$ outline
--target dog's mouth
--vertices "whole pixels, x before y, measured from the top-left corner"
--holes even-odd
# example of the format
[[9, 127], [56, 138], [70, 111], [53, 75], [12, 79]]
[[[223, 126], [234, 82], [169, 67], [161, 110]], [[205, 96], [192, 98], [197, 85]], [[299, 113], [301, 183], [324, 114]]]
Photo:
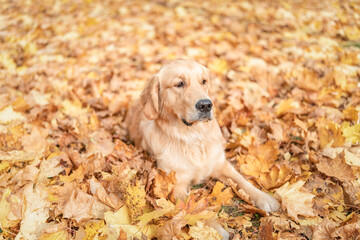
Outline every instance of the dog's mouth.
[[208, 121], [212, 120], [212, 118], [211, 114], [204, 113], [197, 115], [197, 118], [190, 122], [188, 121], [184, 118], [181, 119], [183, 123], [187, 126], [192, 126], [193, 124], [193, 123], [197, 122], [201, 122]]
[[188, 122], [184, 119], [182, 119], [182, 122], [187, 126], [192, 126], [193, 123], [190, 123]]

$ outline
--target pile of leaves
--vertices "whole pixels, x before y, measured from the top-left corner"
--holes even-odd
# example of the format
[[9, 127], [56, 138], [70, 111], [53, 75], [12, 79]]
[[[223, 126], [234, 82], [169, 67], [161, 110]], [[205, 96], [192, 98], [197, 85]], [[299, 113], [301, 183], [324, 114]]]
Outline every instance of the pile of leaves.
[[[171, 239], [220, 239], [209, 220], [215, 219], [229, 232], [232, 239], [358, 239], [360, 235], [360, 119], [360, 6], [357, 1], [198, 1], [114, 1], [110, 0], [38, 1], [3, 0], [0, 7], [0, 239]], [[129, 104], [137, 98], [145, 83], [166, 60], [180, 57], [195, 59], [208, 67], [213, 75], [213, 98], [216, 105], [217, 117], [227, 144], [226, 151], [228, 160], [257, 187], [275, 196], [282, 203], [279, 211], [268, 214], [256, 208], [233, 182], [208, 181], [193, 187], [186, 201], [174, 200], [171, 193], [176, 181], [175, 173], [167, 174], [156, 167], [156, 161], [144, 151], [135, 148], [128, 140], [124, 120]]]

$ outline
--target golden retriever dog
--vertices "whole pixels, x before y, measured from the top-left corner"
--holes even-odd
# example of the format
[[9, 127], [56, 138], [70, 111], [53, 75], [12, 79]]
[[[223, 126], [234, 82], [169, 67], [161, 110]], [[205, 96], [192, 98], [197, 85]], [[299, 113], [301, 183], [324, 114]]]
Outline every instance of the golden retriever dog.
[[251, 200], [261, 209], [269, 212], [278, 210], [279, 204], [273, 197], [259, 190], [249, 182], [226, 160], [223, 144], [224, 140], [217, 121], [214, 117], [213, 102], [209, 96], [211, 87], [209, 70], [201, 64], [191, 60], [177, 59], [165, 64], [147, 83], [140, 97], [140, 102], [135, 103], [130, 109], [126, 121], [130, 137], [134, 142], [136, 146], [141, 147], [155, 157], [158, 167], [169, 173], [175, 170], [177, 183], [174, 189], [174, 197], [184, 198], [188, 192], [190, 184], [198, 183], [209, 177], [220, 179], [232, 178], [249, 196]]

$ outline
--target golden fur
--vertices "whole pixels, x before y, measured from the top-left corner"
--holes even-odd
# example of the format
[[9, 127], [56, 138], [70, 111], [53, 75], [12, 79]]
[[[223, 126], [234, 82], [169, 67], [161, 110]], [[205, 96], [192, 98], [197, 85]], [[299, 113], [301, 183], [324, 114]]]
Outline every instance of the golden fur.
[[279, 207], [278, 202], [271, 196], [257, 189], [251, 184], [226, 160], [223, 145], [224, 141], [218, 124], [213, 115], [213, 110], [206, 114], [200, 112], [195, 106], [200, 99], [209, 99], [210, 87], [209, 72], [207, 68], [197, 62], [190, 60], [177, 59], [165, 64], [155, 76], [148, 81], [140, 97], [140, 103], [136, 102], [130, 109], [126, 120], [130, 136], [136, 146], [141, 147], [154, 156], [159, 167], [168, 173], [172, 171], [176, 171], [177, 184], [174, 190], [175, 197], [184, 197], [191, 183], [198, 183], [209, 177], [224, 179], [231, 178], [243, 189], [247, 192], [254, 203], [260, 208], [266, 211], [276, 211]]

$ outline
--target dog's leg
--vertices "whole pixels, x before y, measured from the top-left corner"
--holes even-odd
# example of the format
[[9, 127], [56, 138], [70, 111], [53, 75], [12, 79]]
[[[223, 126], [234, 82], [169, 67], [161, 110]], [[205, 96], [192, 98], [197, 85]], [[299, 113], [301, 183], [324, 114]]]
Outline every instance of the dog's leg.
[[173, 195], [175, 198], [176, 199], [178, 198], [184, 201], [189, 194], [189, 187], [191, 183], [192, 179], [190, 175], [177, 172], [176, 175], [176, 184], [173, 191]]
[[279, 204], [276, 199], [266, 193], [263, 192], [255, 187], [248, 181], [227, 161], [225, 161], [222, 166], [223, 167], [220, 167], [217, 173], [217, 178], [222, 179], [230, 178], [236, 182], [239, 186], [241, 188], [248, 194], [249, 194], [250, 198], [255, 204], [257, 206], [261, 209], [268, 212], [274, 211], [278, 210], [280, 205]]

